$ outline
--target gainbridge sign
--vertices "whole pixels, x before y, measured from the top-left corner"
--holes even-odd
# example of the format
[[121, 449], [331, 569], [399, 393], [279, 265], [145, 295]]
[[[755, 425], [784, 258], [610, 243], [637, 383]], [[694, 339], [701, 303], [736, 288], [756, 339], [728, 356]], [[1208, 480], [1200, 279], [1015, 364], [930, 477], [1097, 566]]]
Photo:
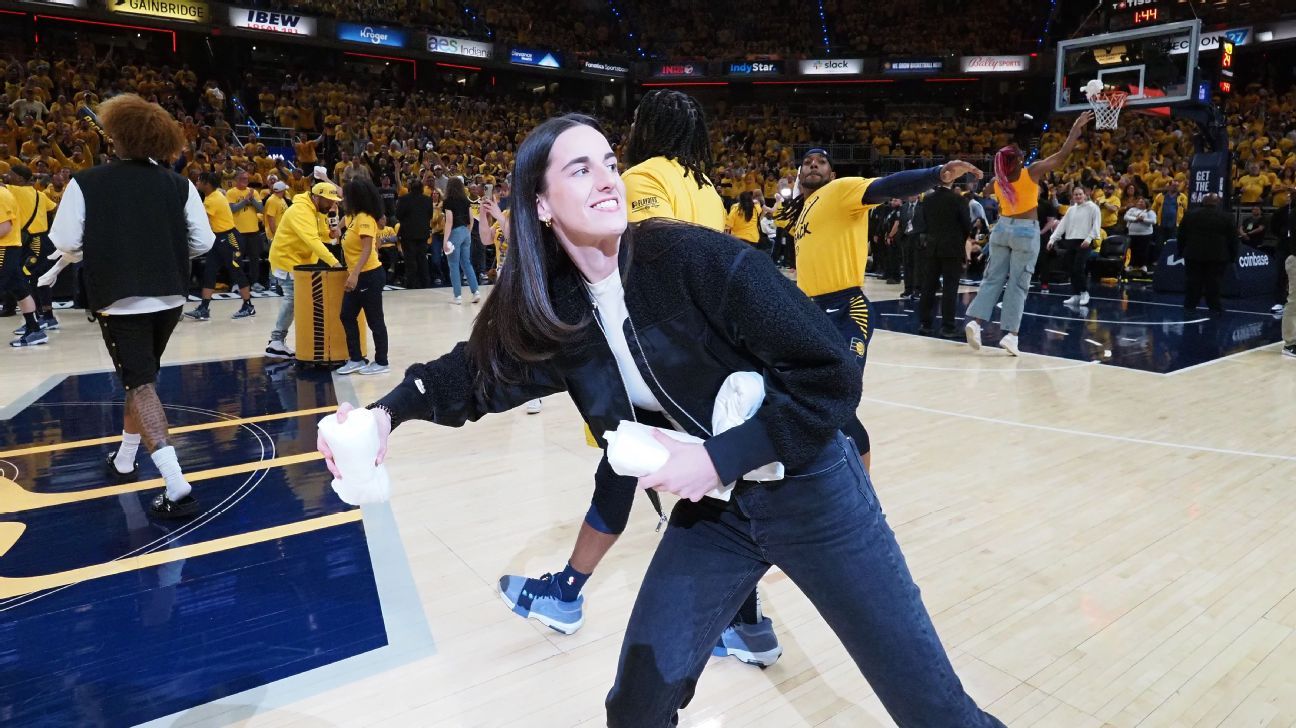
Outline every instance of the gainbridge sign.
[[200, 0], [109, 0], [109, 10], [113, 12], [161, 18], [188, 22], [207, 23], [211, 21], [210, 8], [208, 4]]

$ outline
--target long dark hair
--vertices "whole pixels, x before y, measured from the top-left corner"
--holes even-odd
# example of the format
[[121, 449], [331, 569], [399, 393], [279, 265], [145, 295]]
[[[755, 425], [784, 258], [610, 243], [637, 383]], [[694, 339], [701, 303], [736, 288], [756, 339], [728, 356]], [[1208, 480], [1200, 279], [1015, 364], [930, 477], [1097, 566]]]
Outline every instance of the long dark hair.
[[744, 221], [750, 221], [755, 212], [754, 195], [753, 191], [745, 191], [740, 194], [738, 205], [744, 216]]
[[658, 89], [645, 95], [637, 108], [626, 151], [629, 165], [636, 165], [650, 158], [660, 156], [675, 160], [686, 170], [686, 174], [693, 177], [700, 189], [715, 185], [707, 176], [707, 171], [712, 165], [711, 149], [704, 110], [693, 97], [672, 89]]
[[460, 177], [455, 177], [448, 180], [445, 196], [445, 201], [461, 199], [465, 201], [469, 201], [464, 181]]
[[365, 178], [357, 176], [345, 185], [343, 191], [343, 199], [346, 212], [353, 217], [360, 213], [367, 213], [377, 221], [382, 218], [385, 213], [380, 192], [372, 182]]
[[[494, 290], [474, 323], [467, 347], [478, 371], [477, 390], [483, 394], [489, 381], [512, 383], [520, 381], [522, 372], [516, 371], [513, 362], [540, 362], [552, 357], [564, 344], [573, 340], [591, 321], [588, 311], [575, 323], [564, 322], [553, 307], [550, 286], [557, 275], [575, 270], [551, 229], [542, 225], [537, 212], [537, 199], [545, 190], [545, 176], [553, 143], [565, 131], [582, 124], [603, 132], [595, 119], [579, 114], [568, 114], [544, 121], [530, 133], [518, 148], [513, 172], [509, 215], [510, 243], [508, 262], [502, 269]], [[621, 240], [625, 257], [630, 255], [630, 232], [628, 228]]]

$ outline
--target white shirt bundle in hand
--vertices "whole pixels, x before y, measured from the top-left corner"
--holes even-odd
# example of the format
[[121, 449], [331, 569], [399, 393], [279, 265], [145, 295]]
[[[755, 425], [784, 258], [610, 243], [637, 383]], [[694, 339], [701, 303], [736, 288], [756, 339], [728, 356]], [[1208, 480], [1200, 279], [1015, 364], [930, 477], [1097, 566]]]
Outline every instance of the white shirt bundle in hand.
[[[630, 477], [643, 477], [656, 472], [667, 463], [669, 456], [667, 449], [652, 436], [657, 431], [683, 443], [700, 444], [704, 441], [688, 434], [622, 420], [616, 431], [605, 432], [608, 461], [615, 473]], [[718, 393], [713, 412], [712, 433], [719, 434], [743, 423], [755, 415], [763, 401], [765, 392], [763, 377], [753, 372], [736, 372], [726, 379]], [[746, 474], [744, 480], [761, 482], [779, 480], [784, 477], [784, 466], [778, 462], [768, 464]], [[725, 484], [706, 495], [722, 500], [729, 500], [733, 484]]]
[[319, 430], [333, 455], [334, 461], [342, 477], [332, 480], [332, 487], [343, 502], [352, 505], [360, 505], [387, 501], [390, 497], [390, 481], [385, 465], [375, 465], [380, 444], [377, 422], [372, 412], [366, 408], [349, 411], [344, 422], [339, 423], [335, 414], [322, 419], [318, 425]]

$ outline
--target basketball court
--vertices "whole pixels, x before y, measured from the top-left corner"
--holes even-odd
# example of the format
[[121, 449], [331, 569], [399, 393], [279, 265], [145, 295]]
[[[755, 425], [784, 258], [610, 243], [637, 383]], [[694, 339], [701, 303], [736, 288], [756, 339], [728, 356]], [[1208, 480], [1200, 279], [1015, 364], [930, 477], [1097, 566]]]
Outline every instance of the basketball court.
[[[355, 509], [338, 501], [314, 449], [314, 424], [336, 401], [368, 402], [394, 385], [395, 376], [360, 378], [317, 374], [256, 357], [277, 302], [266, 298], [255, 320], [229, 321], [235, 302], [215, 303], [213, 322], [180, 326], [161, 382], [187, 463], [209, 513], [191, 523], [163, 528], [141, 516], [155, 482], [111, 486], [101, 475], [122, 397], [109, 376], [96, 329], [68, 324], [54, 345], [15, 353], [22, 365], [4, 380], [5, 553], [0, 560], [8, 648], [0, 704], [14, 725], [66, 725], [93, 716], [104, 724], [321, 726], [380, 725], [599, 725], [626, 618], [657, 537], [652, 508], [638, 503], [627, 533], [586, 587], [586, 626], [568, 637], [509, 613], [496, 594], [499, 575], [555, 570], [566, 556], [588, 499], [597, 452], [585, 446], [576, 412], [564, 397], [549, 398], [538, 417], [511, 411], [461, 431], [412, 423], [392, 438], [392, 503]], [[1296, 457], [1289, 446], [1292, 415], [1280, 407], [1296, 390], [1263, 318], [1242, 310], [1201, 324], [1160, 323], [1153, 302], [1094, 300], [1089, 317], [1123, 324], [1066, 323], [1056, 298], [1032, 295], [1027, 317], [1020, 359], [899, 332], [913, 317], [889, 286], [869, 280], [879, 315], [860, 413], [874, 435], [876, 486], [956, 667], [974, 697], [1009, 725], [1285, 725], [1296, 712], [1296, 575], [1290, 562]], [[883, 710], [836, 639], [791, 582], [776, 571], [763, 580], [764, 602], [786, 650], [766, 671], [723, 659], [710, 664], [683, 725], [889, 725]], [[467, 334], [474, 308], [450, 306], [448, 291], [389, 293], [395, 364], [430, 358]], [[1201, 364], [1154, 366], [1157, 351], [1204, 339], [1193, 327], [1214, 331]], [[1084, 338], [1103, 342], [1110, 360], [1085, 349]], [[1228, 345], [1254, 321], [1261, 330]]]

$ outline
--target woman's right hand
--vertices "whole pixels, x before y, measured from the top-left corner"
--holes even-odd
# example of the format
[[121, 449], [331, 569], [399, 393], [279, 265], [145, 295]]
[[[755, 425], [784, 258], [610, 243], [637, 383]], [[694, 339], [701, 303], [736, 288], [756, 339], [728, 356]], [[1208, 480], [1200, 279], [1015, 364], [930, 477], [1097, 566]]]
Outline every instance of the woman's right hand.
[[443, 251], [446, 256], [451, 255], [455, 249], [453, 244], [447, 240], [443, 246]]
[[[382, 464], [387, 453], [388, 443], [391, 431], [391, 419], [386, 411], [377, 407], [372, 411], [379, 434], [379, 447], [374, 464]], [[342, 477], [336, 465], [332, 452], [322, 434], [317, 434], [317, 449], [324, 457], [325, 464], [331, 474], [337, 479]], [[339, 423], [345, 422], [347, 414], [356, 409], [352, 404], [343, 402], [335, 413]]]

